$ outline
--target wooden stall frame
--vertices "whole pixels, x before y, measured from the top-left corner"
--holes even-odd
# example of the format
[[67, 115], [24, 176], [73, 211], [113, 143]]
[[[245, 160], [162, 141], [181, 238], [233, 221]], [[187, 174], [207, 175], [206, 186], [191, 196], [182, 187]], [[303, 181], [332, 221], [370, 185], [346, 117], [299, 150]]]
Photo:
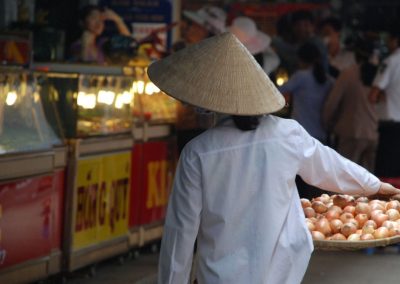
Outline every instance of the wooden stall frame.
[[129, 238], [128, 229], [125, 236], [109, 240], [80, 249], [74, 250], [72, 246], [73, 240], [73, 229], [75, 226], [75, 220], [73, 215], [74, 201], [74, 190], [76, 182], [78, 160], [83, 157], [88, 157], [103, 154], [109, 154], [127, 151], [131, 149], [133, 144], [133, 140], [132, 135], [123, 135], [83, 139], [72, 139], [68, 141], [70, 149], [68, 164], [65, 200], [64, 217], [64, 228], [63, 249], [64, 255], [63, 266], [66, 271], [71, 272], [78, 269], [103, 260], [129, 251]]

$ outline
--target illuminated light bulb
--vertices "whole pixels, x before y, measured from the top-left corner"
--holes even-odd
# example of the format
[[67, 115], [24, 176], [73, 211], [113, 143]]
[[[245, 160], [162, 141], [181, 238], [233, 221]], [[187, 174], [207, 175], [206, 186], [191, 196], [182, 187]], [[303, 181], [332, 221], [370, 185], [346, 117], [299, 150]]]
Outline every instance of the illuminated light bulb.
[[148, 82], [146, 85], [145, 89], [145, 93], [148, 95], [152, 95], [154, 91], [153, 85], [155, 85], [151, 82]]
[[96, 95], [94, 94], [86, 94], [84, 102], [83, 108], [88, 109], [94, 109], [96, 105]]
[[77, 102], [78, 106], [82, 106], [82, 108], [85, 102], [86, 97], [86, 93], [81, 91], [79, 93], [78, 91]]
[[103, 90], [100, 90], [98, 93], [97, 97], [97, 101], [100, 103], [105, 103], [107, 95], [107, 91]]
[[34, 92], [33, 96], [34, 98], [34, 102], [37, 103], [40, 101], [40, 94], [38, 92]]
[[155, 93], [159, 93], [161, 91], [153, 82], [153, 92]]
[[105, 104], [110, 105], [112, 105], [115, 97], [115, 92], [111, 91], [108, 91], [107, 94]]
[[278, 86], [282, 86], [283, 85], [285, 81], [282, 77], [278, 77], [276, 81], [276, 82]]
[[145, 84], [144, 81], [137, 81], [137, 93], [142, 94], [143, 94], [145, 88]]
[[16, 103], [17, 97], [17, 93], [15, 91], [11, 91], [7, 93], [6, 102], [7, 105], [10, 106], [14, 105], [15, 101]]
[[124, 101], [124, 96], [123, 94], [119, 94], [116, 99], [115, 102], [115, 108], [121, 109], [123, 106], [125, 102]]
[[136, 93], [138, 92], [138, 85], [136, 81], [135, 81], [132, 83], [131, 92]]
[[[125, 104], [130, 104], [132, 102], [134, 95], [133, 93], [126, 91], [125, 91], [121, 94], [120, 94], [122, 97], [122, 102]], [[117, 98], [118, 100], [118, 97]]]

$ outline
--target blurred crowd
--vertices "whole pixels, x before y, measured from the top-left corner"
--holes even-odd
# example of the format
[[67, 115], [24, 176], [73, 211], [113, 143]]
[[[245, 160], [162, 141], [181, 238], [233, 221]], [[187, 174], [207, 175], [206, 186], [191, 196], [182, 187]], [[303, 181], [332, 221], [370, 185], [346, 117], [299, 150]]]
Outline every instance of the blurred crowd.
[[[400, 131], [400, 25], [393, 24], [392, 29], [373, 33], [362, 31], [352, 31], [351, 37], [344, 38], [341, 19], [333, 16], [316, 19], [311, 11], [301, 10], [282, 17], [276, 24], [276, 35], [269, 35], [259, 30], [255, 21], [251, 17], [239, 16], [228, 21], [226, 11], [218, 7], [207, 6], [195, 11], [184, 11], [181, 28], [182, 40], [174, 44], [172, 52], [211, 36], [230, 31], [240, 40], [278, 87], [287, 100], [286, 115], [296, 120], [315, 138], [324, 144], [334, 148], [341, 154], [371, 171], [383, 176], [400, 176], [400, 167], [393, 166], [393, 162], [400, 158]], [[180, 149], [190, 140], [212, 124], [208, 114], [181, 104], [178, 113], [178, 142]], [[382, 48], [382, 38], [386, 40]], [[380, 166], [376, 168], [378, 158]]]

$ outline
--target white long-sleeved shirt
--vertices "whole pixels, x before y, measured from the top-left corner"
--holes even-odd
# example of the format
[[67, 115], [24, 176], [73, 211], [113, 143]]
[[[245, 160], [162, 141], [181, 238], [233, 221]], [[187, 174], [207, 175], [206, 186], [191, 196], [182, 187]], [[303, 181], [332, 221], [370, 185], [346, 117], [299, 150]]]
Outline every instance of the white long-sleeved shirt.
[[173, 284], [188, 283], [192, 262], [194, 242], [197, 236], [197, 278], [199, 283], [252, 283], [285, 284], [300, 283], [306, 270], [313, 246], [311, 237], [305, 224], [305, 220], [295, 183], [295, 177], [298, 173], [306, 182], [324, 189], [340, 193], [369, 195], [378, 192], [380, 181], [366, 170], [341, 156], [331, 149], [323, 145], [309, 135], [297, 122], [268, 115], [262, 118], [259, 126], [256, 130], [243, 132], [235, 127], [230, 119], [194, 139], [185, 147], [180, 158], [168, 207], [160, 256], [158, 282], [164, 284], [169, 283]]

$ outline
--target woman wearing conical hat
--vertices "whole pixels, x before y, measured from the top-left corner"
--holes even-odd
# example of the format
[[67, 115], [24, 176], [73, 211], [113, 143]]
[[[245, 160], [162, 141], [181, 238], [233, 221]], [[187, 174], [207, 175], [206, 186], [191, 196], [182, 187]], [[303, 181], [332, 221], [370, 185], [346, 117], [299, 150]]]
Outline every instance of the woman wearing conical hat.
[[308, 230], [295, 184], [295, 175], [299, 175], [310, 184], [335, 192], [366, 195], [378, 193], [397, 194], [400, 190], [380, 181], [366, 170], [344, 158], [312, 137], [294, 120], [278, 118], [270, 114], [284, 107], [284, 99], [246, 48], [230, 33], [224, 33], [188, 47], [152, 64], [148, 69], [149, 78], [168, 95], [192, 105], [226, 115], [216, 127], [208, 130], [188, 143], [181, 154], [168, 207], [160, 255], [158, 283], [188, 284], [192, 262], [194, 242], [197, 236], [197, 249], [196, 274], [198, 283], [300, 283], [306, 270], [313, 247], [312, 240]]

